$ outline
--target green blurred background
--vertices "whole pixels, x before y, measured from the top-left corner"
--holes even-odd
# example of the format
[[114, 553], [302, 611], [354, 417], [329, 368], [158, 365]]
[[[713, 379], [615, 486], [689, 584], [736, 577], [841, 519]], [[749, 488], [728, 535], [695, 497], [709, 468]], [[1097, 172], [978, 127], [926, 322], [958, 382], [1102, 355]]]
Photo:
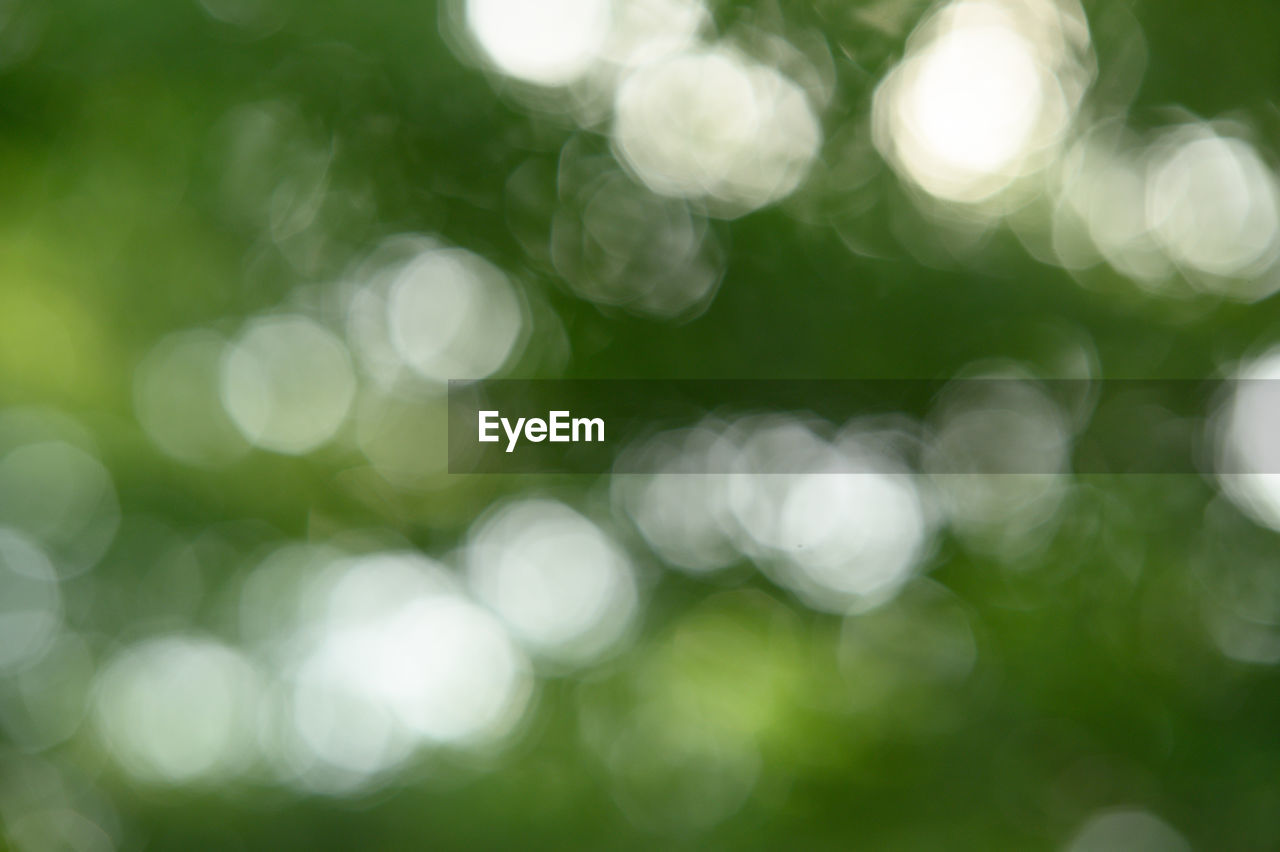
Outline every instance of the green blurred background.
[[[1188, 420], [1142, 398], [1107, 412], [1048, 392], [1037, 379], [1279, 377], [1280, 191], [1276, 180], [1280, 7], [1262, 2], [744, 2], [644, 0], [299, 3], [294, 0], [5, 0], [0, 3], [0, 688], [0, 820], [13, 850], [485, 849], [1256, 850], [1280, 848], [1280, 489], [1267, 462], [1268, 410], [1238, 398]], [[659, 477], [471, 476], [445, 473], [445, 380], [494, 376], [551, 378], [1013, 378], [1007, 399], [944, 398], [924, 420], [825, 425], [801, 412], [727, 412], [663, 444], [673, 472]], [[1071, 475], [1071, 435], [1101, 416], [1158, 444], [1173, 432], [1203, 436], [1202, 476]], [[777, 472], [788, 453], [836, 446], [838, 430], [879, 460], [851, 486]], [[992, 458], [1012, 448], [1061, 473], [993, 478]], [[741, 477], [699, 475], [709, 445], [743, 457]]]

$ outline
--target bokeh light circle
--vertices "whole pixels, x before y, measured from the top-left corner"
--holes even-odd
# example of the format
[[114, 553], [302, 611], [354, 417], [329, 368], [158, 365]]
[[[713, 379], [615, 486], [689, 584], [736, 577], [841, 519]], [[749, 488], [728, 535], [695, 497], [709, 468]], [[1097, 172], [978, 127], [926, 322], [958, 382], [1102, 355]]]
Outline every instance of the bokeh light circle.
[[300, 314], [261, 317], [249, 323], [223, 359], [221, 373], [221, 395], [228, 414], [246, 439], [257, 447], [285, 454], [303, 454], [314, 450], [332, 438], [344, 422], [356, 391], [355, 377], [345, 345], [329, 330]]
[[467, 572], [476, 596], [509, 624], [517, 636], [539, 652], [553, 658], [573, 662], [588, 660], [606, 651], [628, 631], [637, 606], [637, 591], [633, 568], [627, 554], [594, 523], [563, 504], [547, 499], [533, 498], [507, 504], [479, 522], [471, 535], [467, 553]]

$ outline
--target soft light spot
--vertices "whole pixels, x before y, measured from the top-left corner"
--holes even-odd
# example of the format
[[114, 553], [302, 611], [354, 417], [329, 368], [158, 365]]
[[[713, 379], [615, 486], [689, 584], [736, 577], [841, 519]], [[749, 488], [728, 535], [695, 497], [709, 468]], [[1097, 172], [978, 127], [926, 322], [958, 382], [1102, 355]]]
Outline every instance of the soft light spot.
[[1053, 529], [1050, 523], [1058, 514], [1067, 487], [1072, 434], [1062, 410], [1038, 385], [1011, 372], [1007, 375], [961, 380], [943, 392], [932, 415], [933, 438], [924, 455], [924, 463], [954, 530], [974, 549], [1012, 559]]
[[98, 676], [96, 707], [99, 728], [123, 767], [142, 780], [160, 783], [186, 783], [224, 778], [245, 769], [255, 754], [254, 734], [260, 685], [256, 671], [240, 653], [216, 641], [196, 637], [172, 636], [147, 640], [123, 650], [108, 662]]
[[92, 568], [109, 546], [119, 525], [120, 509], [111, 475], [96, 458], [80, 447], [58, 440], [16, 446], [0, 459], [0, 523], [21, 530], [48, 551], [60, 576], [74, 576]]
[[258, 318], [249, 323], [223, 359], [221, 373], [222, 401], [233, 422], [251, 444], [271, 451], [288, 454], [306, 454], [328, 441], [343, 424], [355, 392], [355, 379], [346, 348], [336, 336], [312, 320], [297, 314]]
[[592, 522], [563, 504], [543, 499], [532, 499], [506, 505], [480, 522], [472, 534], [467, 556], [468, 576], [479, 599], [493, 609], [532, 648], [552, 658], [574, 662], [585, 661], [603, 653], [626, 633], [635, 614], [637, 595], [632, 567], [626, 554]]
[[772, 203], [790, 194], [806, 175], [821, 143], [821, 129], [806, 94], [793, 80], [728, 48], [707, 48], [674, 55], [637, 68], [622, 84], [615, 99], [614, 146], [621, 160], [653, 191], [666, 195], [706, 200], [716, 212], [732, 216]]
[[836, 443], [823, 439], [799, 419], [745, 420], [738, 427], [739, 458], [735, 474], [728, 479], [730, 503], [746, 552], [812, 607], [830, 611], [845, 611], [892, 597], [928, 553], [932, 530], [925, 508], [906, 469], [853, 434]]
[[435, 562], [410, 552], [387, 552], [352, 558], [328, 570], [313, 593], [321, 608], [311, 625], [301, 628], [295, 642], [300, 655], [289, 679], [292, 691], [290, 720], [296, 739], [286, 747], [300, 784], [335, 793], [367, 786], [410, 758], [421, 745], [483, 746], [507, 735], [524, 714], [532, 688], [526, 660], [494, 617], [460, 595], [447, 572]]
[[140, 423], [151, 440], [165, 453], [188, 464], [210, 466], [226, 464], [244, 454], [249, 448], [222, 406], [219, 397], [219, 374], [227, 343], [221, 336], [211, 331], [197, 330], [170, 335], [156, 344], [136, 369], [134, 385], [135, 408]]
[[1191, 852], [1192, 847], [1179, 833], [1162, 820], [1149, 812], [1137, 809], [1118, 809], [1112, 811], [1099, 813], [1089, 819], [1067, 846], [1067, 852]]
[[40, 659], [55, 639], [62, 624], [62, 602], [57, 575], [47, 556], [37, 545], [13, 530], [0, 528], [0, 672], [13, 673]]
[[[729, 470], [738, 449], [721, 435], [724, 424], [709, 420], [691, 429], [664, 432], [637, 446], [629, 447], [620, 459], [611, 480], [616, 505], [629, 516], [649, 546], [668, 564], [697, 574], [724, 568], [741, 558], [733, 537], [737, 528], [729, 504]], [[634, 468], [655, 473], [630, 473]]]
[[[1280, 256], [1280, 192], [1274, 173], [1263, 163], [1254, 147], [1242, 139], [1218, 135], [1206, 127], [1188, 127], [1169, 133], [1170, 138], [1157, 145], [1147, 195], [1147, 214], [1152, 228], [1173, 261], [1193, 276], [1208, 276], [1210, 280], [1200, 282], [1207, 288], [1245, 299], [1263, 298], [1280, 288], [1280, 276], [1263, 276]], [[1241, 279], [1233, 282], [1212, 279]]]
[[347, 336], [363, 370], [383, 389], [394, 389], [412, 379], [438, 388], [451, 379], [483, 379], [502, 368], [522, 344], [527, 320], [525, 306], [505, 274], [486, 260], [464, 249], [446, 247], [426, 235], [404, 234], [386, 240], [357, 268], [347, 302]]

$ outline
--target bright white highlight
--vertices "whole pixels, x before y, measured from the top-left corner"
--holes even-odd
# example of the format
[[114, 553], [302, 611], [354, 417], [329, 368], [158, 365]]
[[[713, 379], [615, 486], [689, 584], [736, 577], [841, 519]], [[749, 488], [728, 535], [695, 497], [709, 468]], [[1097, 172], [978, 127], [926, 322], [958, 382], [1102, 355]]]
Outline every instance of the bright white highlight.
[[1011, 30], [1000, 27], [985, 27], [950, 35], [920, 58], [913, 81], [913, 97], [905, 103], [904, 124], [943, 165], [961, 173], [984, 174], [1006, 168], [1027, 144], [1043, 101], [1033, 47]]
[[223, 360], [221, 374], [221, 398], [229, 416], [248, 441], [256, 446], [279, 453], [302, 454], [314, 450], [334, 436], [345, 419], [355, 392], [355, 378], [345, 346], [336, 336], [312, 320], [297, 314], [261, 318], [250, 322]]
[[1280, 437], [1275, 429], [1280, 417], [1280, 347], [1276, 347], [1241, 368], [1233, 384], [1231, 396], [1216, 416], [1218, 479], [1228, 497], [1257, 521], [1280, 531]]
[[492, 609], [533, 649], [555, 659], [577, 663], [596, 657], [614, 645], [627, 631], [635, 614], [637, 595], [632, 566], [626, 554], [591, 521], [564, 505], [550, 500], [534, 499], [506, 505], [475, 527], [467, 554], [468, 574], [477, 597]]
[[366, 785], [382, 773], [405, 762], [421, 744], [481, 745], [508, 733], [523, 715], [532, 688], [526, 660], [493, 617], [457, 593], [447, 573], [433, 561], [412, 553], [383, 553], [354, 558], [331, 569], [315, 593], [320, 610], [315, 623], [301, 634], [303, 652], [292, 675], [291, 723], [297, 736], [288, 759], [303, 785], [336, 792]]
[[727, 48], [708, 48], [674, 55], [641, 67], [625, 79], [615, 99], [614, 145], [619, 157], [651, 190], [664, 195], [708, 200], [715, 209], [730, 215], [754, 209], [786, 197], [799, 185], [816, 155], [822, 138], [816, 116], [802, 88], [786, 77]]
[[464, 16], [467, 34], [488, 64], [507, 76], [542, 87], [568, 87], [608, 89], [615, 84], [620, 73], [689, 47], [710, 24], [710, 15], [701, 0], [548, 0], [534, 3], [521, 0], [466, 0]]
[[213, 640], [175, 636], [149, 640], [127, 649], [110, 660], [98, 676], [96, 708], [99, 727], [120, 763], [139, 779], [161, 783], [183, 783], [219, 779], [244, 769], [254, 755], [260, 681], [253, 667], [237, 652]]
[[580, 77], [595, 63], [609, 33], [611, 3], [607, 0], [466, 0], [466, 20], [470, 31], [486, 55], [502, 72], [527, 82], [546, 86], [567, 85]]
[[873, 108], [876, 145], [899, 172], [936, 198], [957, 202], [981, 202], [1044, 165], [1047, 152], [1059, 142], [1072, 118], [1091, 75], [1083, 59], [1089, 42], [1082, 12], [1045, 0], [1025, 4], [998, 0], [962, 0], [949, 5], [923, 24], [911, 39], [907, 56], [885, 79], [876, 91]]
[[710, 25], [710, 15], [704, 3], [699, 0], [614, 0], [610, 34], [600, 58], [606, 62], [623, 67], [636, 67], [688, 48], [694, 43], [699, 33]]

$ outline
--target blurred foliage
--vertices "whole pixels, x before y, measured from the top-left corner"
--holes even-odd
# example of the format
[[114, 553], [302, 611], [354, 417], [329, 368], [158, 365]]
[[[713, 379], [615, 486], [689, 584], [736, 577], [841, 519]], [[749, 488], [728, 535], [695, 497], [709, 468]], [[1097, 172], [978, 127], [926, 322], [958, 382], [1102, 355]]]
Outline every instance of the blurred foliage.
[[[533, 340], [508, 375], [668, 378], [951, 377], [986, 359], [1012, 360], [1050, 377], [1062, 341], [1083, 341], [1105, 377], [1213, 377], [1280, 334], [1277, 302], [1232, 303], [1210, 295], [1155, 299], [1106, 265], [1076, 273], [1036, 261], [1006, 226], [982, 232], [976, 249], [952, 253], [891, 172], [878, 165], [855, 203], [813, 181], [780, 203], [707, 225], [728, 258], [715, 300], [696, 318], [651, 319], [580, 299], [548, 260], [528, 252], [508, 194], [511, 175], [527, 163], [554, 177], [566, 145], [609, 158], [604, 127], [581, 128], [563, 113], [530, 109], [509, 82], [460, 58], [441, 33], [446, 11], [422, 2], [243, 3], [261, 14], [245, 27], [216, 20], [195, 0], [8, 2], [0, 39], [0, 402], [58, 409], [87, 427], [119, 496], [121, 527], [97, 568], [61, 582], [66, 618], [99, 664], [126, 642], [182, 630], [236, 639], [236, 593], [248, 569], [282, 541], [355, 539], [443, 556], [463, 544], [470, 523], [503, 496], [546, 492], [573, 506], [599, 506], [608, 483], [582, 478], [432, 476], [427, 488], [400, 490], [374, 480], [342, 441], [296, 457], [255, 450], [223, 466], [189, 467], [160, 453], [136, 422], [134, 369], [168, 332], [199, 327], [234, 336], [244, 318], [285, 305], [305, 310], [387, 236], [420, 232], [474, 252], [505, 271], [534, 307]], [[642, 608], [634, 643], [584, 670], [539, 672], [536, 700], [513, 741], [491, 754], [428, 754], [383, 788], [346, 795], [309, 794], [253, 777], [193, 787], [142, 784], [114, 764], [88, 717], [73, 736], [47, 749], [11, 743], [3, 776], [25, 788], [28, 761], [47, 761], [92, 781], [117, 823], [106, 831], [120, 849], [1011, 849], [1060, 849], [1095, 811], [1124, 805], [1156, 813], [1200, 850], [1280, 848], [1280, 679], [1273, 665], [1231, 661], [1219, 651], [1202, 618], [1203, 564], [1230, 560], [1206, 518], [1211, 506], [1260, 539], [1268, 573], [1280, 570], [1278, 541], [1223, 507], [1212, 480], [1188, 475], [1075, 478], [1053, 534], [1015, 557], [998, 559], [945, 534], [910, 593], [862, 617], [813, 612], [740, 560], [718, 575], [692, 576], [664, 568], [633, 533], [617, 532], [641, 567]], [[1176, 106], [1200, 117], [1243, 116], [1265, 143], [1275, 139], [1280, 5], [1088, 3], [1100, 70], [1146, 64], [1135, 97], [1118, 105], [1134, 128], [1163, 126]], [[834, 97], [821, 113], [824, 169], [842, 139], [857, 148], [874, 91], [927, 7], [917, 1], [781, 3], [747, 0], [712, 7], [720, 33], [741, 23], [821, 34], [834, 68]], [[328, 163], [318, 230], [273, 240], [261, 207], [307, 194], [305, 167], [290, 190], [282, 172], [314, 156]], [[265, 103], [289, 126], [292, 149], [240, 151], [235, 111]], [[972, 668], [946, 673], [954, 644], [932, 595], [943, 595], [973, 629]], [[1136, 59], [1108, 22], [1130, 15], [1145, 42], [1145, 59]], [[0, 783], [0, 812], [8, 825], [32, 811], [22, 793]], [[185, 568], [166, 558], [172, 541], [189, 549]], [[107, 849], [84, 838], [45, 848]]]

